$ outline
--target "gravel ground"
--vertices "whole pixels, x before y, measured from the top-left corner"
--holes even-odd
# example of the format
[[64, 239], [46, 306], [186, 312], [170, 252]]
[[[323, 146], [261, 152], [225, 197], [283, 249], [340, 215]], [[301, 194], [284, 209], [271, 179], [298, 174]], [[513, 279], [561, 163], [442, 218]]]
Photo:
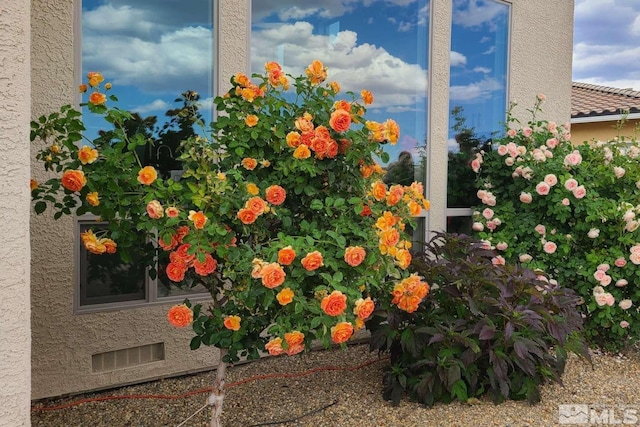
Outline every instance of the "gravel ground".
[[[558, 404], [594, 404], [617, 411], [622, 405], [632, 405], [640, 419], [640, 352], [635, 350], [626, 354], [610, 355], [593, 352], [593, 368], [586, 362], [576, 357], [570, 359], [563, 379], [564, 385], [550, 384], [543, 386], [541, 404], [530, 406], [523, 402], [510, 401], [497, 405], [486, 399], [472, 405], [457, 402], [447, 405], [438, 404], [431, 408], [405, 400], [396, 408], [381, 398], [383, 368], [389, 363], [386, 358], [379, 359], [376, 353], [369, 353], [367, 344], [356, 344], [345, 349], [315, 351], [296, 357], [273, 357], [229, 368], [227, 372], [227, 390], [223, 407], [223, 423], [224, 427], [291, 426], [335, 427], [359, 425], [381, 427], [411, 426], [510, 427], [558, 426]], [[149, 399], [128, 399], [91, 402], [52, 411], [33, 410], [31, 419], [33, 427], [162, 426], [177, 426], [205, 405], [208, 393], [204, 392], [171, 400]], [[173, 378], [101, 392], [33, 403], [35, 407], [62, 405], [83, 399], [119, 395], [148, 394], [177, 395], [196, 391], [210, 386], [211, 372]], [[205, 409], [181, 425], [208, 427], [209, 412]], [[256, 376], [272, 374], [297, 374], [289, 378], [260, 379], [243, 382]], [[351, 369], [345, 370], [320, 370], [327, 366]]]

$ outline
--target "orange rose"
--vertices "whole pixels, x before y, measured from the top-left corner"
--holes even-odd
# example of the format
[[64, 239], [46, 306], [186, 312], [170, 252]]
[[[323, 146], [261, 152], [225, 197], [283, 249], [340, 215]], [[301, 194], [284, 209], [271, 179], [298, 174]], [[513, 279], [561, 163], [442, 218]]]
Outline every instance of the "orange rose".
[[309, 80], [312, 85], [317, 85], [321, 83], [326, 79], [327, 75], [327, 69], [320, 60], [314, 60], [305, 70], [306, 75], [308, 76]]
[[381, 230], [385, 230], [389, 228], [394, 226], [397, 222], [397, 220], [395, 216], [390, 212], [389, 211], [385, 211], [383, 215], [384, 216], [379, 217], [377, 221], [376, 222], [376, 227], [380, 229]]
[[103, 81], [104, 81], [104, 78], [102, 74], [98, 72], [88, 72], [87, 74], [87, 78], [91, 87], [96, 86]]
[[292, 148], [294, 148], [298, 147], [301, 143], [301, 137], [299, 133], [297, 132], [292, 131], [287, 134], [286, 139], [287, 145]]
[[245, 119], [245, 124], [249, 127], [253, 127], [257, 125], [258, 121], [258, 117], [255, 115], [248, 115]]
[[179, 216], [179, 209], [175, 207], [167, 207], [165, 211], [166, 215], [170, 218], [175, 218]]
[[348, 112], [351, 110], [351, 105], [348, 101], [344, 100], [338, 100], [340, 101], [336, 101], [333, 106], [334, 108], [334, 110], [344, 110]]
[[89, 205], [94, 206], [94, 207], [99, 205], [100, 203], [99, 196], [98, 192], [91, 192], [86, 195], [86, 200]]
[[295, 251], [291, 246], [288, 246], [283, 248], [278, 251], [278, 263], [282, 265], [291, 265], [294, 260], [296, 256], [296, 252]]
[[157, 172], [153, 166], [145, 166], [138, 172], [138, 176], [137, 180], [142, 184], [147, 185], [151, 185], [157, 178]]
[[205, 225], [208, 220], [207, 216], [201, 211], [196, 212], [196, 211], [191, 210], [188, 216], [189, 220], [193, 221], [195, 229], [203, 229]]
[[395, 256], [396, 260], [396, 264], [402, 268], [402, 269], [406, 269], [410, 264], [412, 259], [411, 253], [409, 251], [405, 249], [400, 249], [402, 250], [398, 250]]
[[374, 171], [374, 165], [362, 165], [361, 168], [360, 167], [362, 177], [366, 179], [372, 175]]
[[256, 221], [257, 217], [257, 216], [254, 212], [249, 209], [245, 208], [243, 208], [238, 211], [237, 216], [243, 224], [251, 224]]
[[89, 102], [92, 104], [97, 105], [101, 105], [105, 103], [107, 99], [106, 95], [98, 92], [92, 92], [89, 98]]
[[388, 247], [396, 245], [399, 241], [400, 236], [398, 231], [394, 228], [391, 228], [381, 231], [380, 236], [380, 243]]
[[100, 255], [105, 253], [107, 249], [103, 242], [102, 242], [98, 240], [88, 240], [83, 242], [85, 247], [89, 252], [93, 254]]
[[184, 280], [186, 269], [185, 265], [181, 263], [176, 263], [170, 262], [166, 268], [166, 272], [167, 276], [171, 281], [176, 282], [180, 282]]
[[304, 268], [309, 271], [312, 271], [324, 265], [323, 262], [323, 258], [321, 253], [317, 251], [314, 251], [307, 254], [301, 261]]
[[335, 158], [338, 154], [339, 150], [339, 146], [337, 142], [333, 139], [329, 139], [328, 142], [326, 152], [327, 157], [331, 158]]
[[346, 154], [349, 149], [349, 148], [351, 145], [351, 141], [347, 139], [341, 139], [339, 142], [339, 153], [342, 154]]
[[186, 266], [191, 266], [195, 258], [195, 254], [190, 253], [191, 245], [187, 243], [183, 243], [176, 249], [175, 254]]
[[243, 158], [241, 162], [243, 167], [248, 170], [254, 170], [258, 163], [256, 159], [252, 158]]
[[282, 338], [277, 338], [270, 340], [265, 346], [265, 350], [267, 350], [268, 351], [270, 355], [275, 356], [282, 354], [284, 350], [283, 351], [282, 344]]
[[339, 92], [341, 88], [338, 82], [334, 81], [333, 81], [329, 83], [329, 87], [336, 93], [338, 93]]
[[313, 130], [314, 129], [314, 125], [312, 121], [313, 117], [308, 113], [304, 113], [303, 116], [295, 120], [294, 124], [296, 128], [297, 129], [302, 132], [308, 132]]
[[80, 84], [79, 87], [79, 92], [82, 93], [86, 93], [88, 89], [88, 88], [87, 84]]
[[359, 319], [366, 320], [372, 313], [375, 308], [375, 304], [370, 297], [364, 299], [360, 298], [355, 302], [355, 306], [353, 312]]
[[33, 179], [30, 179], [30, 190], [32, 191], [38, 188], [39, 184], [37, 180]]
[[276, 296], [276, 298], [281, 305], [286, 305], [292, 302], [293, 301], [294, 293], [289, 287], [282, 289]]
[[267, 206], [265, 201], [261, 198], [256, 196], [249, 199], [245, 204], [245, 208], [250, 210], [257, 216], [258, 216], [264, 213]]
[[223, 323], [225, 327], [226, 328], [230, 330], [237, 331], [240, 329], [240, 325], [241, 319], [239, 316], [234, 315], [232, 316], [226, 316], [223, 322]]
[[267, 188], [265, 192], [265, 196], [268, 202], [274, 205], [281, 205], [285, 201], [286, 197], [286, 191], [281, 186], [277, 185], [272, 185]]
[[354, 329], [352, 324], [348, 322], [341, 322], [331, 328], [331, 336], [334, 343], [338, 344], [346, 342], [353, 335]]
[[355, 267], [361, 264], [364, 260], [366, 255], [366, 251], [361, 247], [359, 246], [347, 247], [345, 251], [344, 258], [345, 262], [351, 266]]
[[347, 304], [346, 305], [347, 297], [341, 291], [335, 290], [329, 295], [324, 297], [321, 302], [321, 307], [323, 311], [327, 314], [331, 316], [337, 316], [343, 313], [346, 308]]
[[351, 115], [347, 110], [339, 109], [332, 112], [329, 122], [329, 124], [333, 130], [340, 133], [344, 132], [348, 130], [351, 124]]
[[83, 171], [77, 170], [68, 170], [63, 173], [61, 180], [62, 186], [68, 190], [74, 192], [79, 191], [86, 185], [87, 181]]
[[382, 131], [384, 136], [384, 140], [388, 140], [392, 145], [397, 143], [399, 136], [400, 131], [397, 123], [393, 119], [389, 119], [382, 124]]
[[115, 253], [117, 250], [117, 244], [111, 239], [105, 238], [99, 239], [99, 243], [105, 247], [105, 249], [106, 253], [111, 254]]
[[152, 200], [147, 204], [146, 209], [148, 216], [153, 219], [158, 219], [163, 217], [164, 215], [163, 207], [162, 206], [158, 200]]
[[217, 262], [212, 256], [212, 255], [207, 253], [203, 262], [201, 262], [196, 258], [193, 262], [195, 273], [202, 276], [206, 276], [210, 274], [215, 270], [217, 266]]
[[367, 90], [362, 90], [361, 92], [361, 96], [365, 105], [371, 104], [373, 101], [373, 96], [371, 92]]
[[387, 188], [385, 183], [379, 180], [371, 184], [372, 188], [372, 192], [371, 193], [375, 199], [379, 201], [384, 200], [387, 194]]
[[184, 304], [175, 305], [169, 309], [167, 316], [169, 323], [175, 327], [179, 327], [180, 328], [188, 326], [193, 320], [193, 313], [191, 309]]
[[250, 84], [250, 80], [248, 76], [240, 72], [238, 72], [233, 78], [234, 82], [242, 86], [246, 86]]
[[310, 157], [311, 156], [311, 152], [307, 145], [303, 144], [300, 144], [295, 150], [293, 154], [293, 157], [297, 159], [306, 159]]
[[283, 283], [285, 279], [286, 274], [281, 266], [277, 263], [270, 263], [263, 266], [260, 271], [260, 274], [263, 285], [268, 288], [271, 289], [275, 288]]
[[83, 165], [90, 164], [96, 161], [98, 157], [98, 151], [95, 149], [88, 146], [83, 146], [78, 152], [78, 158]]
[[304, 334], [298, 331], [293, 331], [289, 333], [285, 333], [284, 337], [286, 342], [288, 346], [286, 353], [289, 355], [293, 355], [299, 353], [304, 350]]
[[421, 205], [413, 200], [410, 200], [407, 204], [409, 211], [412, 216], [417, 216], [421, 214], [422, 209]]

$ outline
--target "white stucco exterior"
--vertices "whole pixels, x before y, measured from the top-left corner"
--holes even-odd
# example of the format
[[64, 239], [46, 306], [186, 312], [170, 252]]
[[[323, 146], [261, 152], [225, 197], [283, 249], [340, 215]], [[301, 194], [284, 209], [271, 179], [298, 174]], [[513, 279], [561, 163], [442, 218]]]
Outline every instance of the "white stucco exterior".
[[[55, 221], [50, 214], [31, 216], [31, 304], [28, 293], [29, 278], [28, 165], [28, 120], [53, 111], [63, 104], [74, 104], [80, 77], [76, 67], [79, 38], [75, 33], [74, 0], [32, 0], [31, 5], [21, 0], [5, 0], [0, 7], [0, 38], [8, 38], [9, 45], [0, 43], [0, 98], [0, 138], [15, 149], [6, 151], [1, 203], [10, 202], [0, 213], [8, 238], [0, 250], [0, 260], [11, 268], [0, 279], [2, 313], [9, 313], [10, 324], [1, 326], [2, 342], [20, 343], [19, 349], [0, 346], [0, 384], [24, 383], [21, 389], [2, 387], [0, 395], [10, 408], [0, 407], [0, 426], [5, 411], [24, 412], [25, 398], [29, 393], [28, 377], [31, 372], [31, 398], [35, 399], [102, 388], [209, 368], [216, 364], [217, 353], [211, 349], [189, 350], [190, 331], [171, 328], [165, 319], [169, 303], [88, 314], [74, 314], [74, 219], [65, 218]], [[545, 106], [545, 116], [558, 121], [568, 120], [570, 113], [573, 1], [541, 0], [511, 0], [509, 98], [530, 106], [537, 93], [545, 93], [549, 100]], [[451, 0], [431, 0], [431, 42], [428, 138], [432, 145], [427, 189], [432, 206], [427, 225], [433, 230], [445, 229], [447, 149], [449, 122], [449, 72]], [[250, 0], [219, 0], [218, 8], [216, 64], [218, 89], [224, 90], [230, 75], [240, 71], [249, 72]], [[165, 360], [107, 372], [93, 373], [90, 361], [93, 354], [160, 342], [165, 344]], [[44, 181], [47, 175], [39, 164], [31, 162], [31, 177]], [[29, 371], [29, 307], [31, 307], [31, 367]], [[29, 11], [32, 44], [29, 49]], [[13, 30], [22, 23], [23, 33]], [[8, 390], [12, 394], [7, 398], [2, 393]], [[28, 98], [31, 89], [31, 113]]]
[[29, 295], [30, 275], [29, 215], [30, 211], [29, 176], [29, 160], [30, 86], [30, 46], [29, 3], [22, 0], [5, 0], [0, 7], [0, 145], [3, 149], [3, 161], [0, 167], [0, 223], [2, 227], [2, 243], [0, 247], [0, 311], [2, 318], [0, 325], [0, 427], [30, 426], [31, 373], [30, 366], [31, 341], [30, 334], [30, 299]]

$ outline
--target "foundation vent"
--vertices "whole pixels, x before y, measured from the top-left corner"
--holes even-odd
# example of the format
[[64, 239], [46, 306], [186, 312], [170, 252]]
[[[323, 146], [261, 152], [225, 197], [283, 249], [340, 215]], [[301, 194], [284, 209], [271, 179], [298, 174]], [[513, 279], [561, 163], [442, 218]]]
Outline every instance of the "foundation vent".
[[164, 342], [151, 344], [101, 353], [92, 355], [92, 371], [95, 373], [110, 371], [127, 368], [140, 365], [163, 360], [165, 359]]

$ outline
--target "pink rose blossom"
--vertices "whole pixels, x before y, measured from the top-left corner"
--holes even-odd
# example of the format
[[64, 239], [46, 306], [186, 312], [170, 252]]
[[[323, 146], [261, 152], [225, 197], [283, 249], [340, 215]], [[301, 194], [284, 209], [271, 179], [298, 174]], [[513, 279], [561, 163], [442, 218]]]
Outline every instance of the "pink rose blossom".
[[544, 154], [546, 157], [547, 158], [551, 158], [553, 157], [553, 153], [551, 151], [547, 150], [546, 150], [545, 149]]
[[629, 258], [631, 262], [635, 265], [640, 265], [640, 253], [636, 252], [632, 252]]
[[604, 288], [601, 286], [595, 286], [592, 291], [594, 296], [598, 295], [599, 294], [603, 294], [604, 292]]
[[600, 233], [600, 230], [595, 228], [593, 228], [589, 230], [588, 235], [589, 238], [594, 239], [598, 237]]
[[605, 275], [601, 281], [600, 282], [601, 285], [604, 286], [608, 286], [612, 281], [612, 280], [611, 276], [605, 274]]
[[614, 167], [614, 173], [617, 179], [622, 178], [625, 174], [625, 169], [621, 167]]
[[514, 138], [515, 137], [517, 133], [516, 130], [512, 129], [510, 129], [507, 131], [507, 135], [511, 138]]
[[632, 232], [636, 230], [638, 228], [639, 224], [637, 221], [633, 220], [631, 221], [629, 221], [625, 226], [625, 230], [628, 232]]
[[493, 249], [492, 248], [491, 242], [487, 240], [480, 240], [482, 249], [489, 250]]
[[552, 174], [547, 174], [544, 178], [544, 182], [545, 182], [550, 186], [555, 186], [558, 182], [556, 175]]
[[582, 185], [580, 185], [573, 190], [573, 194], [577, 199], [581, 199], [585, 197], [586, 195], [586, 190], [584, 186]]
[[491, 231], [495, 230], [497, 228], [497, 224], [495, 224], [495, 222], [491, 220], [488, 220], [486, 224], [487, 229], [489, 229]]
[[475, 231], [480, 232], [484, 230], [484, 225], [480, 222], [474, 222], [472, 226], [472, 229]]
[[522, 156], [527, 153], [527, 148], [524, 146], [517, 146], [517, 148], [516, 150], [518, 155]]
[[622, 257], [620, 257], [615, 260], [614, 264], [616, 267], [620, 267], [620, 268], [624, 267], [627, 263], [626, 259]]
[[483, 217], [488, 220], [489, 220], [494, 217], [494, 212], [493, 210], [489, 208], [485, 208], [482, 213]]
[[539, 183], [536, 186], [536, 192], [540, 195], [548, 195], [550, 190], [550, 185], [545, 182], [544, 181]]
[[615, 303], [615, 299], [612, 294], [608, 293], [605, 293], [606, 300], [606, 304], [609, 306], [613, 306]]
[[627, 310], [632, 306], [632, 301], [629, 299], [625, 299], [619, 302], [620, 309]]
[[569, 141], [570, 141], [572, 137], [571, 133], [567, 132], [562, 135], [562, 136], [564, 140]]
[[600, 293], [595, 295], [595, 300], [598, 306], [603, 306], [607, 304], [607, 298], [606, 293]]
[[601, 270], [596, 270], [593, 275], [594, 278], [599, 282], [601, 282], [604, 278], [606, 276], [606, 272], [605, 272]]
[[640, 244], [636, 244], [630, 248], [630, 253], [640, 253]]
[[506, 146], [509, 154], [510, 156], [515, 157], [518, 155], [518, 146], [513, 142], [509, 142]]
[[494, 217], [493, 220], [494, 223], [498, 226], [499, 226], [503, 223], [502, 222], [498, 217]]
[[520, 200], [522, 203], [529, 204], [532, 202], [532, 197], [531, 193], [525, 192], [521, 192], [520, 196]]
[[624, 320], [620, 322], [620, 327], [624, 329], [625, 329], [629, 326], [629, 322], [628, 322]]
[[485, 190], [481, 189], [480, 188], [477, 192], [477, 197], [482, 200], [482, 199], [486, 198], [487, 192]]
[[552, 254], [556, 252], [557, 248], [557, 245], [553, 242], [549, 241], [545, 243], [543, 247], [544, 252], [548, 254]]
[[481, 164], [481, 163], [477, 158], [471, 161], [471, 167], [474, 172], [477, 173], [479, 172]]
[[523, 135], [528, 138], [529, 137], [531, 136], [533, 131], [532, 130], [530, 127], [524, 127], [522, 131]]
[[525, 263], [529, 262], [533, 259], [531, 255], [527, 254], [521, 254], [519, 257], [519, 261], [523, 263]]
[[602, 263], [597, 266], [597, 270], [604, 271], [605, 273], [610, 270], [610, 265], [606, 263]]
[[548, 148], [553, 149], [558, 146], [558, 142], [557, 138], [551, 138], [546, 141], [546, 146], [547, 144]]
[[497, 149], [497, 153], [501, 156], [505, 156], [508, 152], [508, 150], [506, 146], [504, 145], [499, 145]]
[[505, 242], [500, 242], [496, 244], [496, 249], [502, 251], [506, 250], [508, 248], [508, 244]]
[[623, 216], [623, 220], [626, 222], [631, 221], [634, 217], [635, 219], [635, 213], [631, 210], [627, 210]]
[[505, 165], [510, 167], [513, 166], [514, 162], [514, 158], [512, 157], [509, 157], [505, 158]]
[[575, 166], [579, 165], [582, 161], [582, 157], [578, 150], [574, 150], [573, 152], [565, 156], [564, 162], [565, 166]]
[[491, 196], [492, 197], [487, 197], [484, 201], [483, 199], [483, 203], [489, 206], [493, 206], [492, 207], [496, 205], [496, 201], [495, 197]]
[[538, 224], [534, 229], [535, 231], [541, 235], [545, 235], [546, 233], [546, 228], [544, 225], [540, 224]]
[[494, 266], [501, 265], [505, 265], [506, 263], [504, 257], [503, 257], [499, 255], [497, 256], [492, 258], [492, 263]]
[[543, 151], [537, 148], [535, 149], [534, 149], [532, 153], [534, 160], [538, 162], [542, 162], [546, 161], [547, 158]]
[[628, 281], [625, 279], [620, 279], [616, 281], [615, 286], [618, 287], [624, 287], [628, 285]]
[[575, 179], [571, 178], [567, 180], [564, 185], [565, 187], [568, 191], [572, 191], [576, 188], [578, 187], [578, 183]]
[[568, 198], [564, 198], [561, 202], [563, 206], [569, 206], [570, 204], [570, 200]]
[[548, 123], [547, 127], [548, 131], [552, 133], [556, 133], [557, 131], [557, 124], [554, 122], [552, 121]]
[[529, 167], [524, 167], [522, 170], [522, 177], [526, 179], [526, 180], [530, 180], [534, 175], [533, 171], [534, 170]]

